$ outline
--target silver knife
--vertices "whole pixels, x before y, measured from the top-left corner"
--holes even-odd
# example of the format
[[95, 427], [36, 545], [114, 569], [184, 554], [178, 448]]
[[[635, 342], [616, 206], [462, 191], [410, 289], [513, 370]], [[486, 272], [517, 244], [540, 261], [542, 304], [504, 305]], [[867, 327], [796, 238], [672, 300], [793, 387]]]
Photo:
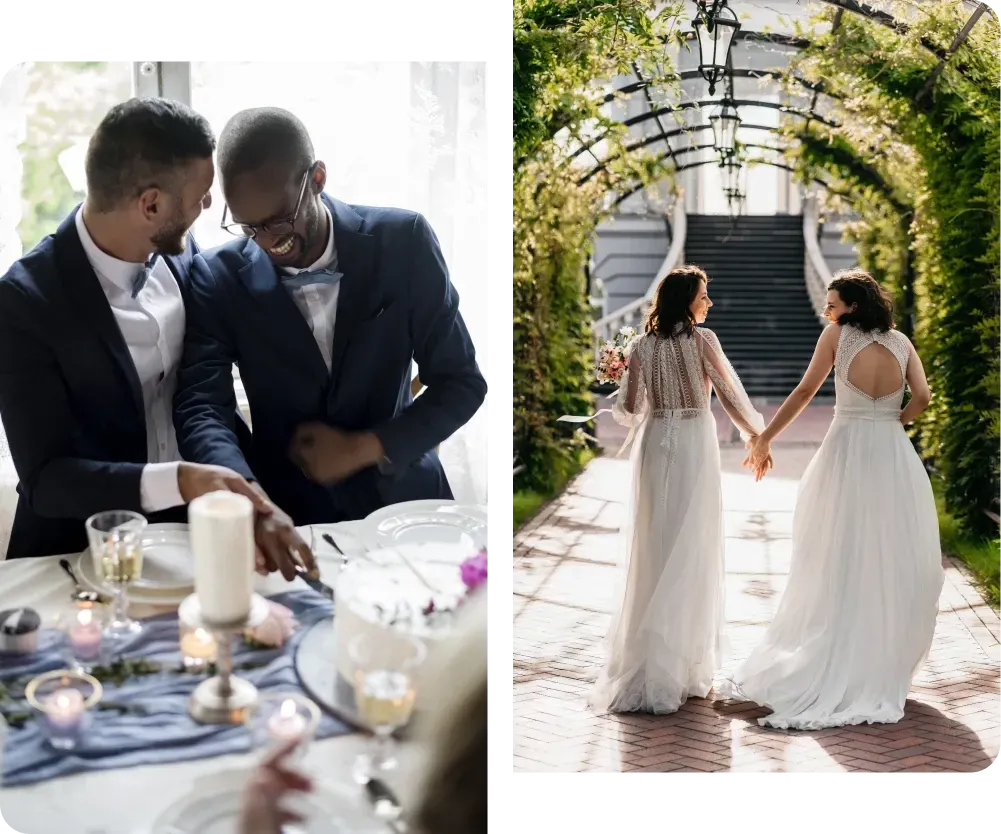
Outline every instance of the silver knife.
[[407, 834], [408, 826], [403, 817], [402, 806], [396, 795], [385, 782], [377, 778], [370, 777], [364, 784], [366, 794], [378, 817], [396, 834]]
[[304, 566], [296, 565], [296, 574], [312, 589], [332, 601], [334, 600], [334, 589], [320, 580], [318, 575], [313, 575]]

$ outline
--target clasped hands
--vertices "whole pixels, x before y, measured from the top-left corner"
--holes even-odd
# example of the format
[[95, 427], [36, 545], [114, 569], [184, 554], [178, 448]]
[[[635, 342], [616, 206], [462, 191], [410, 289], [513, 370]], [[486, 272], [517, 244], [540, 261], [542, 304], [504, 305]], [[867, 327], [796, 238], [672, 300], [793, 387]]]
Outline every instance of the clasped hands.
[[770, 441], [759, 435], [752, 436], [745, 444], [745, 447], [750, 450], [741, 464], [751, 470], [755, 477], [756, 482], [760, 481], [773, 466], [773, 461], [770, 451]]

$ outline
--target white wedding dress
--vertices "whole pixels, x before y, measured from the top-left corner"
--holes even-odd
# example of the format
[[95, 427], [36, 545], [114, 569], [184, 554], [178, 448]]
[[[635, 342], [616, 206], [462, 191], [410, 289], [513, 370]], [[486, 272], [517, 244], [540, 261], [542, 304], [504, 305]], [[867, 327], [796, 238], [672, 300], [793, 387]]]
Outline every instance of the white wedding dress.
[[706, 697], [721, 660], [724, 577], [720, 459], [716, 424], [710, 408], [710, 383], [727, 413], [745, 436], [763, 430], [763, 419], [752, 406], [712, 331], [699, 327], [693, 336], [681, 333], [668, 339], [651, 333], [638, 338], [631, 351], [630, 368], [623, 378], [612, 414], [618, 423], [639, 429], [632, 455], [632, 487], [621, 537], [626, 549], [627, 574], [620, 610], [605, 640], [609, 658], [593, 688], [589, 703], [597, 711], [675, 712], [688, 696]]
[[[831, 428], [801, 479], [793, 522], [792, 560], [788, 583], [775, 616], [761, 644], [717, 691], [723, 698], [740, 697], [774, 710], [758, 723], [778, 728], [809, 729], [900, 720], [912, 677], [926, 657], [932, 641], [943, 575], [936, 510], [929, 479], [899, 419], [910, 352], [908, 339], [896, 331], [866, 333], [851, 326], [842, 327], [835, 360], [836, 406]], [[900, 389], [878, 399], [868, 395], [849, 382], [849, 368], [860, 352], [876, 343], [890, 351], [899, 363]]]

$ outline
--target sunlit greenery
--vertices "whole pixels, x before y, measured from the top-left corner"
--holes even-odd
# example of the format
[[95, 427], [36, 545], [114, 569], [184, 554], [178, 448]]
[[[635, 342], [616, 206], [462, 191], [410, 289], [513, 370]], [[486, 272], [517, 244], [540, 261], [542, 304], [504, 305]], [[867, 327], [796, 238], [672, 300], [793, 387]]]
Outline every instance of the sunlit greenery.
[[19, 147], [22, 164], [22, 217], [17, 229], [25, 253], [46, 236], [52, 233], [73, 207], [83, 199], [83, 191], [74, 191], [59, 162], [60, 154], [70, 148], [86, 141], [111, 106], [131, 96], [131, 78], [128, 64], [99, 62], [36, 62], [28, 65], [24, 107], [27, 124], [25, 138]]
[[[537, 504], [558, 490], [581, 468], [587, 440], [554, 422], [555, 415], [588, 412], [592, 406], [592, 338], [585, 269], [590, 256], [594, 230], [612, 204], [606, 197], [623, 181], [653, 182], [669, 175], [646, 154], [624, 152], [625, 131], [604, 109], [604, 81], [638, 67], [652, 75], [665, 73], [665, 45], [681, 7], [634, 0], [606, 4], [589, 0], [516, 0], [514, 14], [514, 441], [516, 457], [525, 468], [516, 479], [516, 489], [525, 492], [525, 502]], [[614, 161], [602, 174], [580, 184], [585, 169], [571, 161], [571, 150], [598, 136], [605, 136], [597, 153]]]
[[836, 10], [827, 8], [798, 33], [812, 42], [791, 61], [790, 74], [818, 84], [837, 101], [831, 117], [837, 127], [787, 125], [787, 154], [806, 180], [821, 175], [832, 181], [833, 203], [855, 211], [859, 218], [849, 229], [863, 264], [896, 294], [899, 324], [911, 329], [933, 391], [933, 402], [917, 424], [921, 453], [942, 476], [942, 500], [964, 536], [988, 541], [997, 535], [997, 525], [984, 514], [999, 491], [999, 255], [999, 120], [998, 23], [986, 13], [928, 86], [940, 59], [928, 46], [946, 50], [970, 15], [970, 8], [955, 0], [923, 5], [906, 33], [845, 13], [834, 27]]

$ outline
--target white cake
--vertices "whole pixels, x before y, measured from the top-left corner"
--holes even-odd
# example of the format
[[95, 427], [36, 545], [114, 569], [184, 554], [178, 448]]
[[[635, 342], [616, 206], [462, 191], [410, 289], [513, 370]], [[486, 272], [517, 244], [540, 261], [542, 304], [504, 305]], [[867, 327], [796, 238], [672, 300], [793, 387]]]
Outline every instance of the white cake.
[[[455, 612], [466, 591], [460, 575], [460, 564], [472, 555], [467, 547], [448, 544], [408, 544], [355, 557], [339, 575], [335, 591], [335, 613], [334, 620], [336, 663], [340, 675], [352, 683], [354, 675], [354, 667], [349, 650], [350, 642], [359, 634], [375, 634], [389, 655], [397, 645], [405, 651], [406, 645], [399, 635], [406, 634], [419, 638], [427, 647], [428, 656], [421, 668], [427, 668], [438, 644], [451, 633]], [[419, 693], [421, 676], [418, 669], [413, 677]], [[435, 611], [425, 614], [433, 600]]]
[[201, 615], [206, 623], [222, 625], [237, 623], [247, 617], [250, 609], [254, 577], [254, 553], [253, 504], [246, 496], [226, 491], [218, 491], [201, 496], [190, 503], [188, 512], [190, 541], [194, 559], [195, 590], [199, 600]]

